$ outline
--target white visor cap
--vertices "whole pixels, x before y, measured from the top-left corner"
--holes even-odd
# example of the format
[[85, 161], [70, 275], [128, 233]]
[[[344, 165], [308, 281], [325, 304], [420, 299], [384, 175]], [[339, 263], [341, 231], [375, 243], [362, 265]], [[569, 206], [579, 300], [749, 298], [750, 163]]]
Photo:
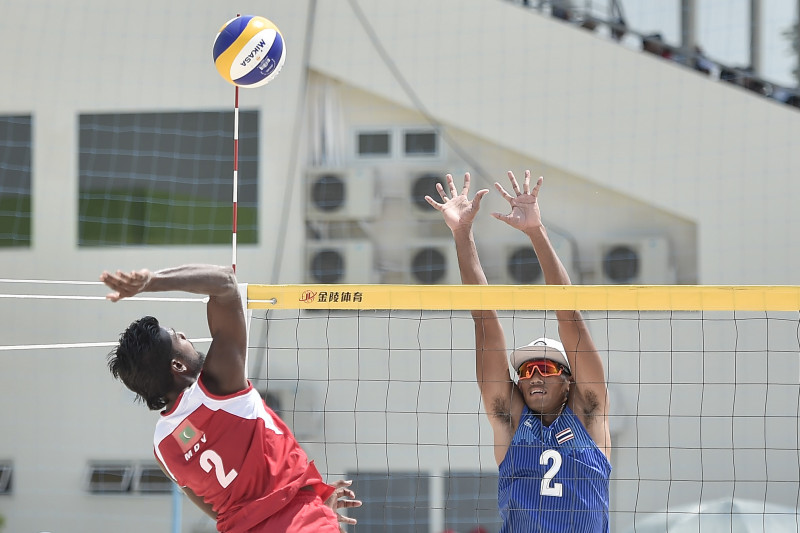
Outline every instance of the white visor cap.
[[510, 355], [509, 362], [514, 375], [516, 375], [518, 369], [524, 362], [535, 359], [546, 359], [551, 360], [563, 366], [571, 375], [571, 369], [562, 342], [553, 339], [542, 337], [525, 346], [515, 349]]

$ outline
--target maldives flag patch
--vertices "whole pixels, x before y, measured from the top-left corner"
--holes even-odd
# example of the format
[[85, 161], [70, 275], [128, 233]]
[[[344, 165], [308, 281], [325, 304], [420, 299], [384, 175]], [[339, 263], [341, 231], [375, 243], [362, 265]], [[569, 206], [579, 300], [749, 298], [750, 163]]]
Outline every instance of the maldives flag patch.
[[565, 442], [574, 438], [574, 434], [571, 428], [569, 427], [555, 434], [555, 438], [558, 444], [562, 444]]
[[201, 431], [193, 425], [189, 419], [186, 419], [171, 433], [185, 454], [190, 448], [201, 439], [202, 435]]

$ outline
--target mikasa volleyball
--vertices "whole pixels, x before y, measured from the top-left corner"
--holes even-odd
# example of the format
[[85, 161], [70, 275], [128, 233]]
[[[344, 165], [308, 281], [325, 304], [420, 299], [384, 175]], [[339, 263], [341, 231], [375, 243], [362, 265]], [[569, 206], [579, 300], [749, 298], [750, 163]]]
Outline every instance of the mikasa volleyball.
[[263, 86], [275, 78], [283, 66], [286, 54], [285, 45], [281, 32], [273, 22], [263, 17], [250, 15], [243, 15], [231, 19], [221, 27], [215, 39], [213, 53], [215, 65], [221, 76], [231, 84], [245, 88], [253, 88]]

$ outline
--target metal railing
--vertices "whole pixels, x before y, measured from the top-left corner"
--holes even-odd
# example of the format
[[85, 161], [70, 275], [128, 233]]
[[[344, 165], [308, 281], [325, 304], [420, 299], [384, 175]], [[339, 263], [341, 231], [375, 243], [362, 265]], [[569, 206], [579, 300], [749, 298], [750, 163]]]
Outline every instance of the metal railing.
[[667, 43], [659, 33], [642, 33], [627, 26], [621, 4], [616, 0], [601, 3], [605, 9], [601, 9], [597, 2], [587, 0], [580, 5], [570, 0], [503, 0], [512, 2], [542, 14], [561, 20], [584, 30], [602, 34], [624, 46], [642, 51], [685, 66], [716, 80], [736, 85], [759, 95], [800, 109], [800, 90], [776, 84], [757, 75], [749, 67], [728, 65], [707, 57], [699, 46], [691, 50]]

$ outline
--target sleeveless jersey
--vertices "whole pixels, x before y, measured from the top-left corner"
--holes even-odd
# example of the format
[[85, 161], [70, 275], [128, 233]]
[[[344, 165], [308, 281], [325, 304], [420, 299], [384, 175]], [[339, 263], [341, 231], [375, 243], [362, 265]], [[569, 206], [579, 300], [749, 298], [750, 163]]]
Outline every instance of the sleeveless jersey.
[[156, 457], [175, 481], [182, 487], [187, 487], [213, 507], [217, 514], [217, 529], [229, 533], [242, 532], [260, 523], [289, 503], [303, 486], [311, 485], [324, 501], [334, 489], [324, 483], [315, 466], [311, 463], [285, 424], [265, 403], [250, 383], [245, 390], [223, 397], [211, 395], [202, 385], [202, 373], [200, 378], [183, 392], [171, 410], [163, 413], [155, 428], [154, 445]]
[[607, 533], [609, 529], [609, 480], [611, 466], [606, 456], [597, 446], [573, 411], [566, 405], [560, 416], [549, 426], [543, 426], [538, 415], [525, 406], [518, 426], [506, 455], [499, 467], [498, 504], [503, 522], [501, 533], [564, 533]]

